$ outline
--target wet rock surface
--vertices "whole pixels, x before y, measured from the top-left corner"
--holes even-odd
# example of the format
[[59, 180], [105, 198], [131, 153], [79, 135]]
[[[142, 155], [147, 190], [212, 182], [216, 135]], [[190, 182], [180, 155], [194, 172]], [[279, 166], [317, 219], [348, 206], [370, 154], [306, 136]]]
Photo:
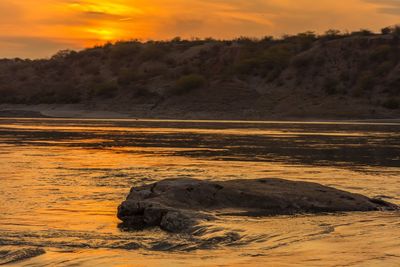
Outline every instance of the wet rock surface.
[[132, 189], [126, 200], [118, 207], [118, 218], [123, 221], [122, 227], [141, 229], [145, 227], [158, 226], [162, 229], [171, 232], [178, 232], [190, 230], [201, 220], [210, 220], [220, 215], [257, 216], [266, 216], [323, 213], [361, 211], [397, 210], [398, 206], [379, 199], [374, 199], [314, 183], [289, 181], [280, 179], [265, 179], [249, 180], [213, 181], [190, 179], [168, 179], [155, 183], [146, 185]]
[[45, 254], [45, 250], [41, 248], [20, 248], [16, 249], [10, 248], [2, 248], [4, 249], [0, 249], [0, 265], [4, 265], [18, 262], [24, 260], [39, 256], [43, 254]]

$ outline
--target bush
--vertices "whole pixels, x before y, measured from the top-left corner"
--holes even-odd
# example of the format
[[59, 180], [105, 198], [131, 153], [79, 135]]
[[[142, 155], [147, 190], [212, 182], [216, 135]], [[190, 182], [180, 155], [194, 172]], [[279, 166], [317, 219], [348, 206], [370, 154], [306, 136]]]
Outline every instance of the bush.
[[56, 102], [57, 99], [54, 91], [50, 89], [41, 89], [37, 91], [32, 93], [29, 97], [29, 98], [28, 102], [34, 104], [47, 104], [56, 103], [57, 101]]
[[265, 69], [277, 69], [282, 70], [288, 66], [293, 56], [293, 52], [290, 50], [288, 46], [284, 45], [278, 45], [280, 46], [275, 46], [271, 47], [268, 49], [261, 55], [260, 60], [260, 65]]
[[313, 59], [311, 55], [307, 54], [302, 54], [297, 56], [293, 59], [292, 64], [298, 69], [303, 69], [309, 67], [311, 64]]
[[16, 91], [12, 90], [7, 88], [8, 89], [0, 89], [0, 103], [7, 103], [12, 104], [10, 103], [15, 103], [17, 102]]
[[381, 29], [381, 34], [386, 35], [393, 33], [392, 32], [392, 31], [391, 27], [386, 27]]
[[300, 49], [300, 51], [304, 51], [307, 50], [312, 47], [312, 45], [317, 39], [317, 37], [315, 33], [311, 31], [306, 32], [297, 34], [295, 40]]
[[70, 104], [79, 103], [81, 100], [81, 94], [79, 90], [75, 87], [72, 85], [67, 84], [63, 85], [60, 85], [58, 91], [56, 91], [55, 98], [55, 102], [57, 103]]
[[397, 25], [393, 27], [392, 31], [392, 35], [394, 35], [396, 37], [400, 37], [400, 26], [398, 25]]
[[398, 109], [400, 108], [400, 104], [399, 100], [395, 99], [391, 98], [393, 99], [388, 99], [384, 102], [383, 102], [382, 106], [388, 109], [393, 109], [391, 110]]
[[332, 77], [329, 77], [325, 78], [323, 86], [324, 90], [327, 93], [325, 94], [332, 95], [337, 94], [337, 89], [339, 84], [338, 80]]
[[381, 28], [381, 33], [385, 35], [390, 34], [395, 35], [393, 36], [399, 37], [400, 35], [400, 26], [398, 25], [390, 27], [386, 27], [382, 29]]
[[257, 39], [243, 36], [240, 37], [233, 40], [233, 42], [235, 42], [239, 44], [246, 45], [251, 45], [257, 42]]
[[136, 80], [138, 77], [134, 69], [130, 68], [123, 68], [119, 70], [118, 75], [118, 84], [121, 85], [128, 85], [132, 82]]
[[131, 86], [131, 88], [129, 88], [132, 93], [132, 96], [136, 98], [144, 97], [145, 98], [150, 98], [158, 96], [159, 95], [155, 92], [152, 92], [147, 88], [143, 86]]
[[112, 46], [111, 52], [110, 54], [111, 60], [119, 60], [132, 57], [133, 55], [137, 54], [140, 49], [139, 45], [137, 43], [133, 42], [119, 42]]
[[100, 73], [100, 68], [98, 63], [94, 62], [87, 64], [82, 67], [82, 71], [83, 70], [85, 74], [94, 75], [99, 75]]
[[283, 40], [287, 43], [289, 43], [295, 46], [297, 51], [303, 51], [309, 49], [312, 45], [317, 39], [317, 37], [315, 33], [311, 31], [307, 31], [307, 32], [300, 33], [296, 35], [287, 35], [282, 37]]
[[358, 31], [351, 32], [351, 34], [349, 35], [354, 36], [373, 36], [374, 34], [371, 30], [367, 29], [361, 29]]
[[359, 77], [357, 81], [356, 86], [354, 93], [354, 96], [360, 96], [366, 91], [372, 90], [374, 88], [376, 81], [371, 72], [367, 71], [368, 72], [365, 72]]
[[104, 82], [96, 84], [94, 84], [92, 89], [94, 92], [95, 96], [103, 98], [111, 98], [115, 97], [118, 91], [118, 88], [116, 84], [112, 82]]
[[153, 44], [147, 44], [140, 54], [140, 58], [144, 61], [159, 60], [163, 57], [164, 53], [160, 48]]
[[323, 40], [332, 40], [337, 39], [343, 36], [343, 34], [342, 36], [340, 30], [332, 29], [329, 30], [327, 30], [324, 34], [320, 36]]
[[391, 59], [392, 51], [392, 47], [388, 45], [381, 45], [377, 47], [370, 53], [370, 60], [374, 62], [381, 62], [386, 61]]
[[260, 64], [260, 60], [256, 58], [246, 58], [238, 61], [234, 66], [235, 72], [239, 74], [251, 74], [251, 72], [255, 70]]
[[78, 53], [72, 50], [68, 50], [68, 49], [66, 50], [61, 50], [59, 51], [51, 57], [51, 60], [61, 60], [69, 58], [74, 56]]
[[339, 75], [340, 82], [341, 81], [345, 83], [347, 83], [351, 81], [351, 76], [352, 76], [350, 72], [345, 70], [343, 70]]
[[374, 71], [374, 75], [377, 77], [382, 77], [388, 75], [393, 68], [394, 66], [393, 62], [389, 61], [387, 61], [380, 64], [380, 65], [376, 67]]
[[173, 93], [176, 94], [183, 94], [195, 89], [197, 89], [203, 87], [206, 83], [206, 79], [201, 75], [195, 74], [191, 74], [182, 77], [177, 81], [174, 89], [175, 89]]
[[291, 49], [294, 45], [282, 44], [276, 44], [262, 51], [258, 51], [254, 52], [246, 51], [245, 55], [242, 55], [242, 58], [234, 64], [234, 69], [236, 73], [241, 74], [251, 74], [255, 72], [254, 74], [260, 74], [265, 75], [271, 72], [280, 74], [280, 72], [288, 66], [294, 54]]

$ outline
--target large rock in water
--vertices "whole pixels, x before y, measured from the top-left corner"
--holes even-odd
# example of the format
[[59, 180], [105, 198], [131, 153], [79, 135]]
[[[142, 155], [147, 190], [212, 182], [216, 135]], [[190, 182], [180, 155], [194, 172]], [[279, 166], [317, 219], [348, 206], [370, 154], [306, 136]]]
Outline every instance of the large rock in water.
[[166, 231], [177, 232], [191, 229], [200, 219], [211, 219], [218, 215], [231, 215], [264, 216], [334, 212], [396, 210], [398, 206], [378, 199], [373, 199], [360, 195], [339, 190], [314, 183], [289, 181], [280, 179], [237, 180], [225, 181], [213, 181], [190, 179], [169, 179], [132, 189], [129, 196], [118, 208], [118, 218], [123, 221], [122, 226], [130, 228], [141, 228], [149, 226], [159, 226]]

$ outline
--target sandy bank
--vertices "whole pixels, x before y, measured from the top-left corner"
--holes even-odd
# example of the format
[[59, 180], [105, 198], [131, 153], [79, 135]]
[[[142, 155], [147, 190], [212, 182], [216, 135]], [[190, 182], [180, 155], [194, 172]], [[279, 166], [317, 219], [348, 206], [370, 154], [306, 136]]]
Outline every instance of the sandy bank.
[[240, 116], [236, 114], [215, 113], [206, 111], [202, 112], [186, 113], [181, 111], [167, 112], [151, 112], [145, 107], [138, 107], [134, 110], [124, 109], [115, 110], [109, 107], [101, 106], [95, 108], [86, 105], [76, 104], [68, 104], [64, 105], [54, 104], [26, 105], [0, 104], [0, 117], [19, 118], [60, 118], [105, 119], [160, 119], [183, 120], [203, 120], [252, 121], [266, 121], [270, 120], [281, 121], [303, 121], [307, 122], [334, 121], [344, 122], [348, 121], [375, 122], [400, 122], [400, 118], [396, 118], [390, 117], [386, 118], [382, 117], [377, 118], [373, 117], [369, 118], [353, 116], [346, 118], [339, 116], [293, 116], [281, 115], [267, 116], [254, 116], [250, 115], [246, 116]]

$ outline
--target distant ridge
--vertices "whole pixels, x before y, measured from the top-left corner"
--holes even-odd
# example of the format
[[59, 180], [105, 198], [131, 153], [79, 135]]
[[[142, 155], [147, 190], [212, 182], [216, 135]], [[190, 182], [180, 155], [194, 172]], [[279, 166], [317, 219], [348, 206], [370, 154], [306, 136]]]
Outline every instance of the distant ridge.
[[240, 38], [235, 40], [221, 41], [212, 39], [187, 41], [176, 38], [168, 42], [154, 41], [143, 43], [137, 41], [121, 42], [87, 49], [79, 52], [62, 50], [50, 59], [35, 60], [7, 59], [0, 60], [0, 104], [17, 105], [60, 104], [78, 104], [88, 109], [93, 109], [120, 112], [139, 118], [253, 119], [308, 118], [350, 119], [355, 118], [400, 118], [400, 27], [387, 27], [379, 35], [366, 30], [345, 34], [332, 30], [321, 36], [308, 32], [279, 39], [268, 38], [260, 39]]

